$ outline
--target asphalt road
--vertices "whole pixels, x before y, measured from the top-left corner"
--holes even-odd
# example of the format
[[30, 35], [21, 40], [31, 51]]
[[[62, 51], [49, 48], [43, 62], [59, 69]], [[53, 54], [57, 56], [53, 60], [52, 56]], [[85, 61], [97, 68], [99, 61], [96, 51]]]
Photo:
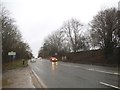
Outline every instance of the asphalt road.
[[48, 60], [44, 60], [44, 59], [41, 60], [37, 59], [36, 62], [32, 63], [29, 64], [32, 69], [36, 74], [38, 78], [41, 82], [44, 87], [49, 88], [115, 88], [120, 89], [119, 85], [120, 85], [119, 81], [120, 77], [120, 75], [117, 68], [107, 67], [91, 65], [78, 64], [70, 63], [61, 62], [53, 63]]

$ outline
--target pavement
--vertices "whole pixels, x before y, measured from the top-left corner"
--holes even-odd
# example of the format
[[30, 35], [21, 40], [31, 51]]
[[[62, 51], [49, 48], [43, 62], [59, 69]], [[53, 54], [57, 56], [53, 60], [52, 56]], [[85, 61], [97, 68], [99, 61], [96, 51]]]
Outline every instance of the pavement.
[[39, 88], [37, 87], [41, 88], [40, 82], [39, 84], [35, 76], [34, 75], [34, 74], [31, 70], [29, 66], [26, 67], [24, 67], [17, 69], [9, 70], [5, 72], [3, 72], [2, 79], [2, 88]]
[[118, 79], [120, 78], [120, 74], [117, 67], [115, 68], [92, 65], [78, 64], [71, 63], [67, 63], [61, 62], [53, 63], [48, 60], [41, 59], [40, 61], [39, 59], [32, 63], [29, 62], [29, 66], [20, 68], [18, 69], [9, 70], [5, 72], [1, 73], [3, 74], [2, 79], [2, 87], [6, 89], [7, 88], [28, 88], [32, 89], [45, 88], [109, 88], [120, 89], [120, 84]]

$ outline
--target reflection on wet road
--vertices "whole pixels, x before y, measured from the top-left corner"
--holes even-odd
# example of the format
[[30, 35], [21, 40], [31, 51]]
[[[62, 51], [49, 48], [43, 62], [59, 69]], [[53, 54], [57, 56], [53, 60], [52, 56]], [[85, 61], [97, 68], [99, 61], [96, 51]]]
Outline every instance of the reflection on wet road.
[[[48, 60], [38, 60], [34, 63], [30, 63], [30, 65], [31, 67], [42, 81], [48, 88], [108, 88], [112, 86], [106, 86], [108, 85], [106, 84], [111, 85], [118, 87], [118, 81], [119, 75], [110, 74], [101, 72], [93, 71], [88, 69], [88, 71], [86, 68], [86, 67], [89, 68], [91, 66], [87, 65], [85, 66], [87, 67], [84, 66], [86, 65], [78, 64], [69, 63], [59, 62], [51, 62]], [[93, 67], [97, 67], [97, 68], [99, 67], [95, 66]], [[101, 67], [102, 69], [105, 67]], [[104, 85], [105, 84], [107, 85]]]
[[57, 68], [58, 62], [51, 62], [52, 66], [52, 69], [53, 71]]

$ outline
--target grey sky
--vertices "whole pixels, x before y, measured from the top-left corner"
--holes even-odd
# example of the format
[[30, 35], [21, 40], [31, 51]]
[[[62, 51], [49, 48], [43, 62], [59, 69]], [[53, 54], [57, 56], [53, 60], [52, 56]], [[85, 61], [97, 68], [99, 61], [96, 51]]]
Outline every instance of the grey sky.
[[53, 31], [58, 29], [59, 28], [60, 28], [64, 21], [65, 21], [72, 18], [76, 18], [82, 22], [82, 23], [86, 24], [92, 20], [93, 16], [95, 16], [99, 10], [114, 6], [117, 7], [118, 1], [120, 0], [2, 0], [4, 6], [11, 12], [11, 16], [15, 19], [17, 25], [22, 34], [24, 41], [26, 41], [30, 46], [33, 52], [34, 56], [37, 56], [39, 50], [43, 43], [44, 38], [49, 35]]

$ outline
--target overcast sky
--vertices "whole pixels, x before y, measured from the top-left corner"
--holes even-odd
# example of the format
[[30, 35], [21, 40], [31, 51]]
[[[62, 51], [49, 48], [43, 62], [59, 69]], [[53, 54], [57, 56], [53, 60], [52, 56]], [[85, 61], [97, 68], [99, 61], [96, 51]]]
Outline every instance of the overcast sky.
[[64, 21], [68, 20], [72, 18], [75, 18], [79, 20], [83, 23], [85, 24], [89, 23], [92, 19], [97, 13], [99, 11], [109, 7], [113, 7], [113, 6], [117, 7], [118, 3], [119, 0], [2, 0], [3, 5], [11, 12], [11, 18], [12, 16], [15, 20], [19, 30], [20, 30], [24, 40], [26, 42], [29, 44], [32, 50], [35, 57], [37, 57], [38, 53], [38, 51], [42, 45], [43, 43], [44, 38], [54, 31], [61, 27]]

